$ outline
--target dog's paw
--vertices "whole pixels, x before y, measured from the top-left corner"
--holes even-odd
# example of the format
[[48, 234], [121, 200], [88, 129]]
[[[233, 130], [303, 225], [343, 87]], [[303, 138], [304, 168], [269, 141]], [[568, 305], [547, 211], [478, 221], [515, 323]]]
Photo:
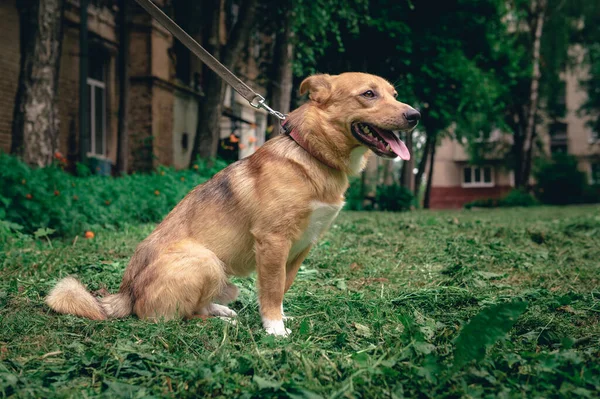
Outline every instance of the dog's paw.
[[216, 304], [212, 304], [208, 305], [206, 309], [209, 316], [216, 316], [222, 318], [230, 318], [237, 317], [237, 313], [228, 307], [223, 305]]
[[278, 336], [286, 336], [290, 335], [292, 331], [284, 326], [283, 320], [273, 320], [263, 319], [263, 326], [267, 334]]

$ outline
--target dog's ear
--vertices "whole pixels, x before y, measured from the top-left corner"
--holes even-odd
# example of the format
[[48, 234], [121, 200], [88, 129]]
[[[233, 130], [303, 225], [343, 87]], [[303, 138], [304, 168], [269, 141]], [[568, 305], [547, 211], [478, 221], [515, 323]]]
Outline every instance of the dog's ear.
[[332, 87], [330, 80], [331, 76], [327, 74], [320, 74], [316, 75], [313, 75], [307, 78], [301, 83], [300, 88], [300, 95], [304, 95], [308, 91], [310, 99], [316, 102], [320, 103], [324, 103], [329, 99], [331, 92]]

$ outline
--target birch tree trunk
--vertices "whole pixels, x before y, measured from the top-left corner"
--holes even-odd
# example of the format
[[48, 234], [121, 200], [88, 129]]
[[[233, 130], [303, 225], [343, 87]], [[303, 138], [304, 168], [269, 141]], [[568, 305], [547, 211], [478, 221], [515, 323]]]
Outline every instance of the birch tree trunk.
[[33, 166], [48, 166], [52, 161], [54, 153], [58, 147], [59, 124], [57, 96], [62, 39], [62, 22], [64, 10], [64, 0], [18, 0], [17, 4], [20, 20], [20, 72], [13, 116], [11, 152], [22, 157], [25, 162]]
[[530, 98], [524, 142], [521, 181], [521, 186], [527, 186], [529, 181], [531, 169], [533, 144], [536, 134], [536, 119], [539, 102], [539, 84], [541, 75], [540, 70], [540, 52], [542, 35], [547, 4], [547, 0], [539, 0], [533, 4], [536, 17], [535, 30], [533, 41], [532, 64], [533, 69], [530, 93]]

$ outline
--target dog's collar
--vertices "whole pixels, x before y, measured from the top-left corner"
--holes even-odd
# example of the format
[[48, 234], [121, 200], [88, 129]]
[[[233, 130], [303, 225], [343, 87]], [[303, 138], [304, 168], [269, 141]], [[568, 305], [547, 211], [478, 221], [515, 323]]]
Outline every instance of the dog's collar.
[[288, 126], [286, 122], [281, 125], [285, 134], [286, 134], [291, 138], [302, 148], [308, 153], [322, 163], [327, 166], [331, 168], [336, 170], [340, 170], [340, 168], [332, 163], [321, 155], [310, 150], [310, 145], [302, 136], [298, 134], [297, 130], [292, 127]]

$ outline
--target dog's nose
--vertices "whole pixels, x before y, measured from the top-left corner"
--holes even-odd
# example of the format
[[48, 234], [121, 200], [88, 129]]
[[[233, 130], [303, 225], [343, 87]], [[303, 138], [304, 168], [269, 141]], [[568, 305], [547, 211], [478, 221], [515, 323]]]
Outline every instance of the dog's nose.
[[410, 109], [410, 110], [405, 112], [404, 115], [405, 119], [409, 122], [413, 123], [419, 121], [421, 117], [421, 115], [418, 111], [414, 109]]

